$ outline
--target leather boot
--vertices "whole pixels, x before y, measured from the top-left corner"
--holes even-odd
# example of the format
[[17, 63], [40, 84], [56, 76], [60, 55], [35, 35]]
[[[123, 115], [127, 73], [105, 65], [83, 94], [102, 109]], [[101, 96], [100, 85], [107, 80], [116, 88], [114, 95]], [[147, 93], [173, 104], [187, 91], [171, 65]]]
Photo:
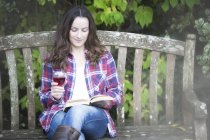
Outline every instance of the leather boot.
[[79, 132], [75, 129], [71, 127], [63, 125], [60, 125], [56, 130], [56, 131], [55, 133], [51, 139], [52, 140], [78, 140], [79, 136], [80, 136], [80, 132]]
[[69, 139], [67, 140], [78, 140], [80, 135], [80, 132], [75, 129], [71, 127], [70, 131], [69, 132]]

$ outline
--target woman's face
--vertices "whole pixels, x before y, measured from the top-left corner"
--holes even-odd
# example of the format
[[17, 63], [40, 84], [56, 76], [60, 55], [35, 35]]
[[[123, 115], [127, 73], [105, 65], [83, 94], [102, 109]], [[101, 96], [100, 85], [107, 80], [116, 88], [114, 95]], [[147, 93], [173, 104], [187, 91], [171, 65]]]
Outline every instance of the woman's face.
[[73, 22], [69, 33], [69, 41], [70, 39], [72, 49], [83, 48], [86, 46], [84, 45], [88, 37], [89, 33], [89, 20], [85, 17], [76, 17]]

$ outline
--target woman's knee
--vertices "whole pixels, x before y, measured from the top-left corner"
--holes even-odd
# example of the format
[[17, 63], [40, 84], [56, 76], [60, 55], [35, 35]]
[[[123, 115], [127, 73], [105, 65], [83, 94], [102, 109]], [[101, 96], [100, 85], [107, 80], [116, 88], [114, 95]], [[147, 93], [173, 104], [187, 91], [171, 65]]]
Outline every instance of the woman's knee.
[[53, 122], [59, 125], [61, 124], [65, 116], [65, 112], [61, 111], [60, 111], [56, 113], [52, 120]]
[[87, 114], [89, 113], [87, 112], [91, 112], [90, 107], [86, 105], [77, 105], [72, 107], [68, 110], [67, 114], [71, 116], [79, 117], [84, 116]]

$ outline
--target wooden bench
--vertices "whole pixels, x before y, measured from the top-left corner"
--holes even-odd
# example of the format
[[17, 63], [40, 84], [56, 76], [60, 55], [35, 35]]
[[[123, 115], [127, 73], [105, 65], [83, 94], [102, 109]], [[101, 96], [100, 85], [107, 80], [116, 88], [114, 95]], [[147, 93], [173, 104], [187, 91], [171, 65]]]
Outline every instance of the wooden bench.
[[[98, 31], [98, 35], [103, 44], [111, 51], [115, 53], [119, 77], [121, 81], [125, 80], [126, 67], [129, 63], [126, 60], [126, 55], [133, 59], [133, 64], [130, 64], [133, 68], [133, 111], [134, 113], [132, 121], [127, 121], [125, 117], [123, 104], [117, 108], [117, 113], [118, 135], [115, 139], [152, 140], [207, 140], [207, 131], [206, 124], [207, 112], [206, 105], [200, 101], [198, 99], [193, 89], [195, 39], [195, 35], [187, 35], [186, 41], [182, 41], [147, 35], [121, 32], [105, 31]], [[35, 94], [33, 66], [32, 63], [32, 49], [38, 48], [42, 58], [42, 60], [47, 50], [47, 46], [53, 45], [54, 31], [48, 31], [46, 32], [42, 32], [26, 33], [7, 36], [0, 38], [0, 52], [2, 56], [5, 52], [6, 61], [8, 65], [8, 69], [10, 93], [11, 106], [9, 110], [11, 110], [11, 127], [9, 130], [5, 130], [3, 126], [4, 118], [4, 111], [2, 106], [7, 109], [2, 103], [2, 94], [3, 92], [1, 86], [4, 81], [1, 80], [5, 75], [0, 75], [0, 135], [0, 139], [40, 139], [46, 139], [42, 132], [41, 128], [36, 126], [37, 117], [35, 111]], [[27, 92], [28, 114], [28, 124], [27, 129], [20, 129], [19, 108], [19, 101], [18, 84], [16, 70], [16, 65], [14, 49], [21, 49], [24, 58], [27, 81]], [[142, 75], [145, 75], [142, 68], [143, 66], [144, 55], [149, 52], [151, 53], [151, 60], [148, 77], [149, 105], [149, 123], [144, 123], [142, 119], [142, 106], [140, 97], [143, 85], [142, 80]], [[158, 111], [159, 97], [157, 96], [158, 82], [158, 61], [163, 54], [166, 58], [166, 74], [163, 86], [164, 93], [162, 96], [163, 113]], [[178, 95], [178, 102], [176, 99]], [[163, 117], [159, 118], [161, 114]]]

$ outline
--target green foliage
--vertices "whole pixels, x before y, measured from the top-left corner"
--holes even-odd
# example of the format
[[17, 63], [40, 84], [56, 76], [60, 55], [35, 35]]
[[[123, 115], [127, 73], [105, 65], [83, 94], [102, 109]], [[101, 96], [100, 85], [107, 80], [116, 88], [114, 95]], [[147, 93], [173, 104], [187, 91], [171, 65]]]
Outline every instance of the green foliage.
[[[188, 7], [191, 9], [197, 4], [199, 4], [200, 0], [162, 0], [164, 1], [156, 0], [149, 1], [145, 0], [83, 0], [84, 3], [88, 8], [91, 12], [94, 18], [97, 25], [102, 27], [109, 28], [117, 30], [122, 30], [125, 25], [130, 24], [131, 28], [135, 26], [139, 26], [141, 28], [149, 28], [152, 24], [157, 16], [166, 14], [168, 12], [172, 9], [178, 11], [175, 8], [179, 6]], [[13, 1], [9, 2], [5, 0], [1, 0], [0, 3], [0, 14], [2, 21], [0, 21], [0, 34], [9, 34], [25, 32], [49, 30], [54, 30], [57, 23], [57, 18], [61, 16], [69, 7], [75, 3], [80, 3], [77, 1], [69, 1], [47, 0], [38, 0], [34, 1], [30, 0], [24, 1], [25, 0]], [[12, 18], [16, 22], [10, 22]]]
[[[26, 87], [26, 79], [25, 70], [25, 66], [22, 53], [18, 50], [15, 50], [15, 54], [17, 65], [17, 77], [19, 89], [20, 91], [24, 91]], [[39, 52], [37, 49], [34, 49], [32, 52], [32, 57], [34, 72], [34, 82], [35, 84], [40, 83], [41, 71], [42, 64]], [[36, 112], [43, 110], [39, 100], [38, 91], [38, 87], [36, 87], [35, 90], [35, 108]], [[22, 94], [20, 98], [20, 102], [19, 102], [21, 109], [27, 109], [28, 102], [27, 97], [27, 95], [23, 94]], [[3, 90], [6, 90], [7, 94], [9, 89], [8, 86]], [[7, 65], [4, 66], [7, 67]]]
[[192, 9], [194, 5], [201, 3], [200, 2], [200, 0], [181, 0], [181, 3], [188, 6], [191, 10]]
[[170, 5], [173, 9], [174, 8], [178, 5], [181, 4], [181, 5], [185, 5], [191, 9], [193, 8], [193, 6], [200, 3], [200, 0], [164, 0], [164, 1], [161, 5], [162, 10], [165, 12], [166, 12], [170, 9]]
[[153, 15], [153, 9], [151, 7], [145, 6], [139, 6], [136, 11], [135, 18], [136, 22], [140, 24], [142, 28], [143, 27], [144, 29], [144, 26], [147, 26], [152, 23]]
[[206, 16], [203, 18], [197, 19], [195, 22], [195, 27], [197, 30], [199, 35], [199, 39], [200, 41], [205, 43], [205, 44], [202, 55], [197, 56], [198, 62], [202, 67], [202, 70], [205, 75], [209, 77], [210, 77], [210, 9], [206, 9], [205, 14]]
[[126, 79], [124, 81], [124, 94], [125, 92], [124, 99], [124, 109], [125, 113], [129, 116], [127, 117], [133, 117], [133, 93], [132, 95], [133, 91], [133, 85], [131, 81], [132, 80], [129, 80], [133, 74], [133, 72], [129, 70], [126, 71], [126, 77], [125, 75]]
[[95, 19], [97, 25], [99, 25], [103, 23], [107, 26], [111, 26], [115, 25], [117, 26], [121, 25], [124, 21], [124, 18], [123, 13], [125, 12], [127, 5], [127, 1], [125, 0], [103, 0], [105, 1], [99, 0], [94, 0], [93, 5], [88, 7], [90, 8], [89, 9], [93, 15], [93, 16]]
[[38, 0], [38, 3], [42, 6], [43, 6], [48, 2], [52, 2], [53, 4], [57, 4], [56, 3], [57, 0]]
[[[151, 60], [151, 54], [149, 51], [144, 54], [144, 60], [142, 68], [143, 69], [141, 77], [142, 77], [142, 84], [139, 98], [142, 98], [139, 100], [141, 100], [142, 118], [145, 123], [148, 123], [149, 121], [150, 110], [149, 107], [149, 91], [148, 87], [149, 81], [149, 75]], [[126, 73], [124, 84], [124, 94], [125, 92], [124, 101], [124, 108], [125, 112], [127, 115], [127, 117], [133, 117], [133, 85], [132, 83], [133, 71], [127, 70]], [[163, 85], [165, 79], [166, 67], [166, 62], [165, 57], [161, 55], [161, 56], [158, 62], [158, 82], [157, 95], [159, 99], [162, 99], [164, 94]], [[158, 107], [158, 113], [163, 112], [163, 109], [162, 104], [158, 103], [157, 109]]]

